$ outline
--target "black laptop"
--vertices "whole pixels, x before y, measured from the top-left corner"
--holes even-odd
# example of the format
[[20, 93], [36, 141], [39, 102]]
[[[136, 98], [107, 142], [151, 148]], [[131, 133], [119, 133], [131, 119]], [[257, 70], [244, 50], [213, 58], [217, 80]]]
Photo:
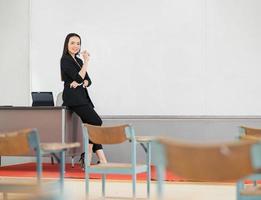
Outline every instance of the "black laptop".
[[54, 106], [54, 103], [53, 96], [52, 92], [31, 92], [33, 103], [32, 101], [32, 106]]

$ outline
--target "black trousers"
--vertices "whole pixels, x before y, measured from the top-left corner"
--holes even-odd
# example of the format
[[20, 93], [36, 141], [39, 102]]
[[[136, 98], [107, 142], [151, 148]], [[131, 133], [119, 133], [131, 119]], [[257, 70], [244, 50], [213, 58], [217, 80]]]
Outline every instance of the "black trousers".
[[[100, 126], [102, 125], [102, 121], [101, 119], [94, 109], [91, 104], [86, 104], [88, 105], [74, 106], [70, 106], [69, 109], [76, 113], [81, 119], [83, 123], [87, 123], [93, 125]], [[90, 143], [93, 144], [93, 148], [92, 149], [94, 153], [98, 150], [103, 149], [102, 145], [100, 144], [96, 144], [92, 142], [89, 140]]]

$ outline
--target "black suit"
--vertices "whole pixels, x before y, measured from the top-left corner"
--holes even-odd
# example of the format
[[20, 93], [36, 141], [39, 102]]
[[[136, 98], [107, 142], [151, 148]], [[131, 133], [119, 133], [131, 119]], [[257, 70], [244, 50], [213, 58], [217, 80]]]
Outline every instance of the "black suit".
[[[63, 105], [66, 106], [77, 114], [81, 119], [85, 123], [100, 126], [102, 125], [102, 120], [94, 110], [94, 106], [89, 96], [87, 89], [81, 85], [76, 88], [70, 88], [70, 84], [74, 81], [80, 84], [85, 80], [88, 80], [88, 87], [92, 84], [91, 80], [87, 72], [83, 80], [79, 74], [79, 70], [80, 71], [83, 64], [82, 60], [76, 56], [76, 62], [71, 55], [64, 55], [61, 59], [60, 66], [61, 64], [61, 70], [62, 80], [64, 81], [63, 100]], [[98, 144], [93, 144], [93, 153], [100, 149], [102, 149], [102, 145]]]
[[86, 89], [81, 86], [76, 87], [78, 88], [70, 88], [70, 84], [74, 81], [78, 82], [79, 83], [83, 83], [84, 80], [88, 80], [89, 83], [87, 87], [89, 87], [92, 83], [87, 73], [86, 74], [84, 79], [79, 75], [79, 71], [80, 71], [83, 64], [82, 60], [80, 58], [76, 57], [78, 64], [77, 64], [70, 54], [62, 57], [61, 62], [61, 72], [62, 78], [64, 82], [63, 101], [63, 105], [66, 106], [76, 106], [90, 104], [91, 104], [93, 108], [94, 106], [89, 96], [87, 89]]

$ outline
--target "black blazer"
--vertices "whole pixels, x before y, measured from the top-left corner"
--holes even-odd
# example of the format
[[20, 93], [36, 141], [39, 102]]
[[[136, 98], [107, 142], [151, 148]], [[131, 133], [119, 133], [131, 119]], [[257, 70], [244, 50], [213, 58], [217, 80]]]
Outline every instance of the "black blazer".
[[63, 105], [66, 106], [76, 106], [90, 104], [93, 108], [94, 106], [89, 96], [87, 89], [85, 88], [81, 85], [76, 88], [70, 88], [70, 84], [74, 81], [81, 83], [85, 80], [88, 80], [89, 83], [87, 87], [89, 87], [92, 83], [89, 76], [87, 72], [83, 80], [79, 74], [78, 74], [83, 64], [82, 60], [80, 58], [76, 57], [78, 64], [74, 60], [71, 55], [66, 55], [61, 58], [60, 64], [62, 80], [64, 81], [63, 100]]

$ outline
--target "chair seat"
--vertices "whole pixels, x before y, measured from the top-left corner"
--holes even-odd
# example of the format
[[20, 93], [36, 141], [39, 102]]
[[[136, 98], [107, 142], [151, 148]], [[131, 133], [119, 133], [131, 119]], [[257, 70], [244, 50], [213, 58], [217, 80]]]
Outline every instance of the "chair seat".
[[63, 150], [66, 150], [72, 148], [80, 147], [80, 143], [41, 143], [40, 146], [43, 151], [50, 152], [55, 152]]
[[10, 192], [15, 193], [15, 192], [20, 193], [25, 193], [38, 191], [42, 189], [43, 188], [52, 188], [52, 186], [54, 186], [58, 185], [58, 184], [50, 180], [46, 180], [42, 181], [40, 185], [39, 184], [36, 180], [26, 180], [22, 179], [16, 180], [18, 179], [12, 180], [5, 179], [0, 181], [0, 191]]
[[22, 183], [12, 182], [8, 183], [4, 182], [5, 183], [0, 183], [0, 191], [10, 192], [17, 193], [26, 193], [39, 190], [40, 188], [40, 187], [37, 183], [33, 183], [23, 182]]
[[258, 142], [260, 142], [261, 141], [261, 137], [249, 135], [244, 135], [240, 136], [240, 139], [247, 140], [252, 140]]
[[256, 186], [250, 185], [252, 186], [245, 186], [247, 187], [240, 191], [241, 196], [242, 195], [253, 196], [261, 195], [261, 186], [259, 185], [260, 186]]
[[[118, 168], [127, 169], [131, 169], [132, 167], [132, 165], [128, 163], [108, 163], [104, 164], [100, 163], [102, 164], [92, 165], [90, 167], [92, 170], [93, 168], [102, 169], [115, 168], [120, 169]], [[145, 164], [137, 164], [136, 167], [138, 168], [146, 166]]]
[[158, 137], [154, 136], [135, 136], [136, 141], [139, 142], [151, 142], [157, 140]]
[[90, 173], [94, 173], [111, 174], [131, 174], [135, 173], [136, 174], [140, 173], [148, 171], [147, 170], [147, 165], [143, 164], [137, 164], [134, 173], [134, 169], [133, 169], [131, 164], [125, 163], [107, 163], [105, 164], [91, 165], [88, 170]]

